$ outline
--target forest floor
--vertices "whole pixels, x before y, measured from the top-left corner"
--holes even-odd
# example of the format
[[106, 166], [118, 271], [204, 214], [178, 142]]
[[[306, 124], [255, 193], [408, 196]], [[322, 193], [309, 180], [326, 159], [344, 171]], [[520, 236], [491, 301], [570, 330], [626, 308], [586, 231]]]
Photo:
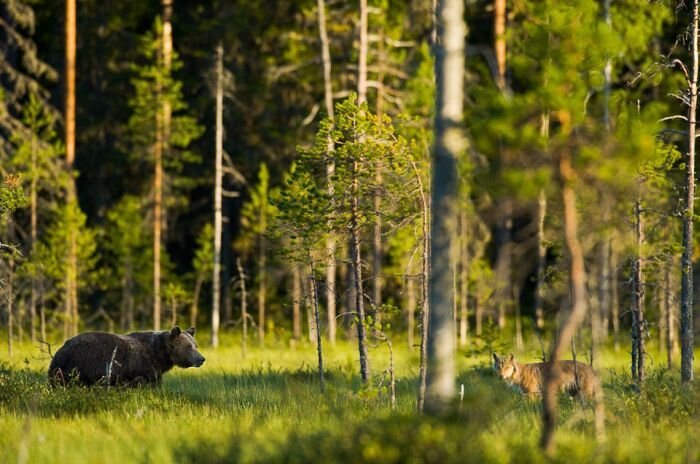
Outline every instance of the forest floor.
[[[395, 340], [397, 404], [392, 409], [387, 388], [389, 359], [386, 344], [370, 349], [373, 374], [372, 388], [363, 388], [359, 379], [357, 355], [353, 344], [345, 341], [325, 350], [326, 386], [324, 394], [319, 387], [315, 348], [307, 343], [291, 348], [288, 342], [268, 342], [264, 349], [252, 343], [243, 359], [239, 339], [224, 338], [220, 349], [211, 349], [199, 342], [207, 361], [201, 369], [175, 369], [166, 375], [161, 388], [49, 388], [45, 373], [50, 359], [38, 346], [17, 343], [11, 360], [6, 349], [0, 353], [0, 462], [28, 463], [233, 462], [374, 462], [378, 463], [431, 462], [694, 462], [700, 461], [700, 441], [695, 438], [700, 425], [700, 390], [680, 384], [677, 368], [668, 372], [663, 366], [664, 355], [651, 353], [648, 378], [640, 390], [624, 372], [629, 359], [626, 348], [604, 350], [599, 358], [599, 370], [603, 379], [607, 417], [607, 442], [601, 445], [594, 440], [592, 407], [569, 399], [562, 399], [556, 454], [549, 460], [537, 448], [540, 431], [540, 404], [511, 391], [491, 372], [488, 352], [458, 353], [459, 385], [464, 385], [464, 396], [452, 417], [439, 421], [415, 414], [418, 371], [418, 352]], [[537, 362], [538, 352], [534, 349], [515, 354], [523, 362]]]

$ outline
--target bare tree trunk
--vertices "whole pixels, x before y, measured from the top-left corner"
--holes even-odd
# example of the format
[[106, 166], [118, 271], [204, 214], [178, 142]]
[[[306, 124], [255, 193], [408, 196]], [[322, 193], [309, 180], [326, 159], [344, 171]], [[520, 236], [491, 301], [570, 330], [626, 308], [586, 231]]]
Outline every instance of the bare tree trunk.
[[410, 350], [413, 350], [414, 346], [415, 321], [416, 303], [417, 302], [416, 295], [415, 280], [414, 282], [413, 276], [409, 276], [406, 280], [406, 297], [407, 319], [407, 343]]
[[223, 190], [222, 186], [223, 156], [223, 58], [224, 51], [222, 42], [218, 43], [216, 51], [216, 107], [215, 156], [215, 178], [214, 201], [214, 257], [212, 277], [212, 300], [211, 343], [213, 347], [217, 347], [219, 343], [221, 293], [221, 254], [223, 225], [222, 208], [222, 200]]
[[480, 302], [478, 294], [474, 295], [474, 299], [475, 321], [475, 333], [477, 337], [481, 336], [482, 332], [483, 322], [483, 309]]
[[519, 289], [517, 285], [513, 285], [513, 299], [515, 311], [515, 344], [517, 349], [520, 350], [522, 349], [524, 344], [523, 339], [522, 326], [521, 309], [519, 299]]
[[693, 329], [693, 228], [695, 193], [695, 154], [696, 132], [697, 93], [699, 59], [698, 54], [698, 27], [699, 21], [698, 0], [693, 0], [692, 26], [691, 30], [692, 38], [692, 72], [689, 84], [689, 96], [690, 100], [688, 120], [689, 124], [688, 137], [688, 151], [686, 165], [686, 194], [685, 209], [683, 217], [683, 248], [681, 264], [681, 306], [680, 310], [681, 340], [681, 381], [686, 382], [693, 380], [693, 352], [694, 348]]
[[664, 300], [664, 304], [666, 312], [666, 340], [667, 362], [667, 366], [670, 370], [673, 364], [673, 360], [678, 350], [678, 346], [676, 336], [676, 332], [675, 311], [671, 299], [674, 289], [671, 288], [673, 281], [672, 283], [671, 267], [673, 262], [673, 258], [667, 265], [665, 271]]
[[498, 70], [497, 80], [496, 82], [498, 87], [502, 92], [506, 92], [506, 16], [506, 0], [494, 0], [494, 48]]
[[294, 263], [292, 271], [293, 288], [292, 292], [293, 302], [293, 340], [298, 343], [301, 339], [301, 302], [302, 298], [301, 281], [301, 273], [298, 265]]
[[537, 232], [538, 250], [537, 273], [537, 287], [535, 293], [535, 309], [536, 325], [539, 330], [544, 329], [544, 288], [546, 257], [546, 251], [544, 229], [544, 223], [546, 215], [547, 205], [547, 199], [543, 190], [540, 190], [538, 198], [538, 227]]
[[[571, 165], [571, 159], [569, 153], [563, 153], [559, 161], [559, 171], [564, 212], [564, 219], [565, 239], [570, 256], [571, 266], [570, 275], [572, 291], [572, 308], [569, 316], [563, 324], [551, 350], [549, 368], [545, 370], [543, 390], [543, 428], [540, 446], [547, 452], [552, 453], [554, 444], [553, 438], [557, 420], [557, 410], [558, 380], [561, 374], [561, 369], [558, 362], [562, 357], [565, 349], [570, 345], [576, 331], [585, 317], [586, 309], [586, 280], [583, 251], [578, 238], [578, 227], [576, 213], [576, 201], [575, 192], [572, 185], [575, 179], [575, 173]], [[603, 425], [596, 420], [597, 425]]]
[[[375, 215], [373, 227], [373, 244], [372, 249], [373, 253], [372, 266], [372, 287], [373, 291], [372, 295], [373, 301], [373, 324], [379, 324], [381, 316], [380, 309], [382, 302], [382, 293], [383, 285], [381, 273], [382, 273], [382, 220], [380, 212], [381, 204], [381, 199], [379, 194], [375, 192], [373, 200], [374, 214]], [[380, 167], [376, 166], [377, 171], [375, 177], [376, 185], [382, 185], [382, 176]]]
[[436, 14], [438, 40], [435, 47], [436, 102], [435, 133], [433, 158], [432, 205], [430, 268], [430, 313], [428, 349], [428, 374], [425, 407], [427, 411], [438, 414], [447, 411], [455, 395], [454, 324], [451, 312], [452, 305], [449, 299], [451, 285], [450, 264], [451, 241], [456, 231], [458, 182], [457, 173], [457, 159], [464, 151], [467, 145], [461, 131], [463, 112], [464, 45], [466, 34], [466, 26], [464, 22], [464, 3], [460, 0], [440, 0]]
[[[336, 237], [330, 235], [326, 242], [327, 259], [326, 264], [326, 300], [328, 332], [328, 338], [331, 345], [335, 345], [337, 327], [336, 318], [336, 261], [335, 257], [336, 251]], [[324, 87], [324, 99], [328, 118], [332, 121], [334, 120], [334, 113], [332, 83], [331, 64], [329, 42], [326, 27], [325, 4], [324, 0], [317, 0], [319, 31], [322, 55]], [[331, 180], [335, 170], [335, 165], [330, 156], [326, 168], [327, 180], [327, 193], [331, 199], [334, 195], [334, 187]], [[334, 141], [329, 136], [328, 145], [328, 153], [334, 152]]]
[[[37, 164], [37, 145], [36, 136], [32, 133], [31, 140], [31, 163], [32, 175], [30, 185], [30, 224], [31, 252], [34, 253], [37, 239], [37, 185], [38, 181]], [[29, 308], [30, 316], [30, 336], [32, 344], [36, 341], [36, 317], [37, 295], [37, 278], [34, 271], [31, 276], [30, 299], [30, 304]]]
[[459, 300], [460, 308], [459, 339], [459, 345], [463, 348], [467, 346], [468, 342], [469, 323], [468, 314], [469, 280], [469, 260], [468, 229], [469, 225], [466, 211], [460, 211], [460, 261], [461, 265], [460, 272], [460, 296]]
[[359, 5], [360, 10], [359, 31], [358, 82], [358, 96], [357, 103], [360, 105], [367, 102], [367, 66], [368, 44], [368, 9], [367, 0], [360, 0]]
[[611, 274], [610, 269], [610, 254], [611, 242], [607, 239], [599, 244], [599, 258], [601, 271], [599, 276], [598, 295], [600, 310], [600, 340], [607, 340], [609, 333], [610, 305], [610, 287], [611, 289], [610, 278]]
[[314, 314], [314, 319], [316, 327], [316, 334], [317, 332], [316, 340], [318, 364], [320, 388], [322, 393], [323, 393], [325, 389], [322, 346], [322, 337], [321, 335], [322, 331], [320, 317], [319, 313], [318, 296], [315, 274], [315, 270], [313, 261], [310, 262], [310, 274], [311, 296], [313, 302]]
[[370, 378], [370, 369], [367, 348], [366, 325], [366, 318], [364, 304], [364, 297], [361, 264], [360, 234], [359, 215], [358, 181], [357, 174], [359, 167], [356, 160], [353, 164], [353, 172], [351, 218], [351, 251], [353, 268], [355, 291], [355, 307], [360, 367], [360, 371], [363, 383], [367, 383]]
[[242, 357], [245, 358], [247, 351], [247, 327], [248, 319], [247, 306], [246, 277], [239, 257], [236, 262], [238, 272], [241, 295], [241, 312], [242, 334], [241, 342], [242, 352]]
[[429, 273], [430, 259], [430, 208], [429, 201], [420, 174], [414, 161], [410, 159], [419, 189], [422, 213], [422, 242], [421, 265], [421, 285], [422, 291], [421, 314], [421, 337], [420, 352], [419, 381], [419, 393], [417, 403], [418, 412], [423, 412], [425, 402], [427, 387], [427, 370], [429, 327], [430, 300], [429, 295], [430, 291], [429, 287], [430, 271]]
[[[66, 0], [66, 51], [65, 57], [66, 89], [65, 112], [65, 135], [66, 167], [70, 177], [67, 189], [67, 202], [69, 206], [77, 203], [75, 182], [73, 176], [73, 167], [75, 159], [75, 111], [76, 49], [77, 27], [76, 0]], [[64, 338], [77, 333], [77, 257], [76, 234], [74, 222], [70, 221], [68, 237], [68, 268], [66, 273], [65, 292], [65, 305]]]
[[646, 322], [644, 316], [644, 294], [642, 246], [644, 238], [641, 201], [639, 196], [635, 203], [635, 234], [637, 250], [637, 256], [635, 260], [633, 271], [633, 308], [632, 313], [633, 317], [632, 336], [633, 345], [632, 348], [632, 377], [640, 382], [644, 381], [645, 375], [645, 340]]

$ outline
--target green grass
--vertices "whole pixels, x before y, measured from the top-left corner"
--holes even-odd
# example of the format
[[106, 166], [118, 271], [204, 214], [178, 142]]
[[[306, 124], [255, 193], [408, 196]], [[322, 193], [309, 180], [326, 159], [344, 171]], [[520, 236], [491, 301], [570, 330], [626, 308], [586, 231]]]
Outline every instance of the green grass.
[[[225, 338], [219, 350], [201, 348], [208, 361], [201, 369], [176, 369], [165, 375], [162, 388], [49, 388], [45, 377], [48, 359], [36, 346], [20, 345], [10, 361], [5, 350], [0, 354], [0, 462], [87, 462], [91, 463], [168, 462], [524, 462], [692, 462], [700, 459], [700, 445], [694, 437], [699, 425], [700, 393], [679, 384], [678, 373], [653, 365], [641, 392], [623, 371], [628, 362], [626, 351], [605, 350], [600, 358], [606, 397], [608, 440], [604, 446], [595, 445], [591, 408], [563, 398], [556, 456], [547, 459], [538, 451], [540, 405], [512, 392], [490, 373], [487, 353], [471, 356], [457, 355], [459, 370], [458, 384], [464, 384], [465, 396], [451, 417], [440, 421], [415, 415], [418, 354], [396, 344], [397, 406], [392, 411], [386, 389], [362, 389], [358, 374], [357, 354], [352, 343], [341, 343], [326, 352], [327, 382], [325, 394], [321, 394], [315, 369], [316, 349], [306, 344], [293, 349], [283, 342], [272, 342], [264, 349], [252, 346], [244, 360], [237, 340]], [[389, 358], [385, 345], [370, 350], [375, 386], [379, 383]], [[521, 361], [536, 361], [535, 350], [518, 354]], [[651, 352], [650, 360], [665, 359]]]

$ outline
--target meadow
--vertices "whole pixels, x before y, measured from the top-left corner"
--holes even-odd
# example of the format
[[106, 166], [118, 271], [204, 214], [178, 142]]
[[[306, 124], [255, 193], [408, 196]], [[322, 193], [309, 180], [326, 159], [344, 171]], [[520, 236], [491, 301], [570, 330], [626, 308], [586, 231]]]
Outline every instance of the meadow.
[[[418, 371], [418, 350], [409, 350], [404, 342], [394, 341], [397, 401], [393, 409], [387, 387], [388, 350], [384, 344], [370, 349], [373, 373], [372, 388], [363, 388], [359, 378], [355, 345], [346, 341], [326, 349], [326, 389], [322, 392], [317, 378], [315, 347], [305, 343], [292, 348], [287, 341], [268, 341], [264, 349], [252, 343], [243, 359], [239, 339], [227, 336], [218, 350], [206, 347], [206, 334], [199, 336], [201, 348], [208, 361], [199, 369], [175, 369], [166, 375], [161, 388], [49, 388], [46, 378], [49, 355], [31, 344], [16, 345], [11, 361], [5, 349], [0, 355], [0, 462], [34, 463], [261, 462], [397, 462], [697, 462], [700, 458], [700, 443], [694, 438], [700, 425], [698, 410], [700, 397], [695, 388], [681, 385], [677, 370], [668, 371], [659, 365], [665, 357], [650, 351], [650, 375], [640, 389], [624, 372], [629, 359], [624, 347], [616, 351], [609, 347], [601, 351], [599, 370], [603, 379], [607, 417], [607, 441], [601, 445], [594, 440], [592, 408], [562, 397], [556, 455], [545, 458], [537, 447], [540, 429], [540, 403], [527, 400], [504, 385], [491, 373], [488, 352], [458, 352], [458, 388], [464, 384], [464, 398], [455, 404], [453, 416], [439, 420], [415, 414]], [[516, 354], [521, 361], [537, 362], [537, 349], [530, 347]]]

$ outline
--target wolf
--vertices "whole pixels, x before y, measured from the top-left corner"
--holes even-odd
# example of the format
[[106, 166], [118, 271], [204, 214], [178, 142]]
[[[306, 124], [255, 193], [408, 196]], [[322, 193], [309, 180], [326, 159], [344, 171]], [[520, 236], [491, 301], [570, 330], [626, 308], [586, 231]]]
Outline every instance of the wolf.
[[[542, 395], [545, 370], [552, 368], [552, 362], [523, 364], [516, 361], [512, 353], [502, 358], [493, 352], [493, 367], [498, 376], [507, 383], [532, 399]], [[599, 378], [590, 366], [579, 362], [570, 360], [557, 361], [560, 373], [557, 380], [558, 390], [586, 400], [592, 400], [600, 386]]]

